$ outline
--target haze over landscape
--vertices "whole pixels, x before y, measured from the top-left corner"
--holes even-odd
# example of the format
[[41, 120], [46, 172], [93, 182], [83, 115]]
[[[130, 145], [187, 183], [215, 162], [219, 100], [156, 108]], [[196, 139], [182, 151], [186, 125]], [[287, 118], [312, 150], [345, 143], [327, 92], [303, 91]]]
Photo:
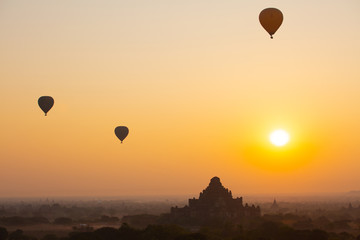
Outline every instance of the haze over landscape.
[[[2, 169], [0, 176], [0, 197], [139, 196], [197, 195], [213, 176], [219, 176], [235, 195], [277, 194], [316, 194], [355, 191], [359, 191], [360, 123], [360, 4], [359, 0], [269, 1], [158, 0], [154, 1], [136, 0], [76, 0], [70, 1], [28, 0], [0, 0], [0, 99], [1, 117], [0, 158]], [[278, 7], [284, 15], [283, 23], [272, 40], [259, 23], [258, 17], [261, 10], [268, 7]], [[282, 147], [272, 146], [268, 137], [275, 129], [284, 129], [290, 134], [290, 141]], [[40, 96], [53, 96], [55, 103], [46, 118], [36, 102]], [[118, 126], [127, 126], [130, 132], [122, 145], [113, 131]]]

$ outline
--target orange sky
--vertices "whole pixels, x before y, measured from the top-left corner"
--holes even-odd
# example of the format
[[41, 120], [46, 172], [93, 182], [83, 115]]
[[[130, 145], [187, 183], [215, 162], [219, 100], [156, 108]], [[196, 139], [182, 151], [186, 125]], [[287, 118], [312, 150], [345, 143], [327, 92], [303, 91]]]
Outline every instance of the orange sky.
[[[358, 0], [334, 1], [264, 1], [249, 2], [235, 1], [146, 0], [116, 1], [84, 0], [62, 1], [34, 0], [1, 0], [0, 5], [0, 107], [2, 112], [0, 120], [0, 158], [2, 169], [0, 176], [0, 197], [25, 196], [73, 196], [198, 194], [215, 174], [234, 194], [339, 192], [359, 189], [360, 129], [360, 44], [360, 4]], [[258, 21], [259, 12], [266, 7], [278, 7], [284, 14], [284, 23], [271, 40]], [[292, 141], [284, 148], [275, 148], [267, 140], [271, 131], [280, 128], [288, 130]], [[46, 118], [37, 105], [37, 98], [43, 95], [52, 95], [56, 101]], [[120, 125], [128, 125], [130, 132], [123, 145], [114, 135], [114, 128]]]

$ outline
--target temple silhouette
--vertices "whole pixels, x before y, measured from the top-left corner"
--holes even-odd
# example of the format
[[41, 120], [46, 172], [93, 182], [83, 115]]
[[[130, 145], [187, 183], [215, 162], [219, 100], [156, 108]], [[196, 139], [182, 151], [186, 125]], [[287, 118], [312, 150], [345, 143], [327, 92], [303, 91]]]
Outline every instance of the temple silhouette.
[[209, 185], [201, 192], [198, 199], [194, 198], [190, 199], [187, 206], [181, 208], [177, 207], [172, 207], [169, 217], [172, 222], [192, 224], [200, 224], [212, 221], [237, 220], [235, 219], [241, 220], [245, 218], [259, 217], [261, 214], [260, 207], [250, 206], [246, 203], [244, 206], [242, 197], [238, 198], [233, 198], [231, 191], [224, 187], [218, 177], [213, 177], [210, 181]]

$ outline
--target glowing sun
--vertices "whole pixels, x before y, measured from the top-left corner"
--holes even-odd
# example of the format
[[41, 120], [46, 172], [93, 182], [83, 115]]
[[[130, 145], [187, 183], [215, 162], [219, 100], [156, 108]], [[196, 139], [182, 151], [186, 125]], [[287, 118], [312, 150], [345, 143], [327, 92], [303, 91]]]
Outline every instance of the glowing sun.
[[271, 143], [276, 146], [283, 146], [289, 142], [290, 138], [289, 134], [284, 130], [280, 129], [272, 132], [269, 137]]

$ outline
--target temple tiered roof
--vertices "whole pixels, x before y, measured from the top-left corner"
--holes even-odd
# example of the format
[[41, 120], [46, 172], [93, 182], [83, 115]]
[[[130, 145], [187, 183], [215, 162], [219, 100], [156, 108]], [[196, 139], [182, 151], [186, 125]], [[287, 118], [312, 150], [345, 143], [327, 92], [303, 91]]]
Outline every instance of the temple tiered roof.
[[202, 223], [211, 219], [221, 220], [228, 219], [240, 219], [244, 217], [253, 217], [260, 216], [260, 208], [253, 205], [249, 207], [247, 203], [244, 207], [242, 200], [242, 197], [238, 198], [233, 198], [232, 192], [223, 186], [221, 182], [219, 177], [213, 177], [210, 181], [209, 185], [201, 192], [198, 199], [195, 198], [189, 199], [189, 204], [182, 208], [174, 207], [176, 208], [171, 208], [171, 213], [170, 215], [172, 219], [186, 221], [191, 221], [199, 223]]

